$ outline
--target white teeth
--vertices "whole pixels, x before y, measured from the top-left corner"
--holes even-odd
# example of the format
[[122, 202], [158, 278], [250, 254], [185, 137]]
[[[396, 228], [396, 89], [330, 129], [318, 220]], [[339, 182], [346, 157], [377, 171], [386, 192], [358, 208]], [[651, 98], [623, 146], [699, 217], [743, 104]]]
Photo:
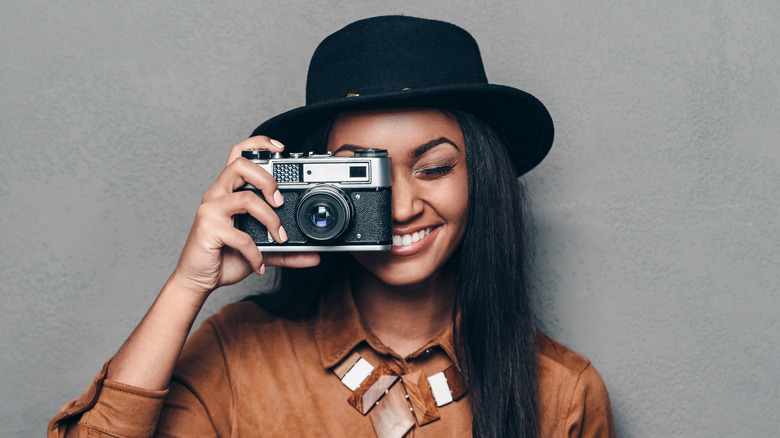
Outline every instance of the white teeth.
[[425, 238], [431, 231], [430, 227], [424, 230], [420, 230], [410, 234], [400, 235], [393, 235], [393, 246], [398, 247], [402, 246], [406, 247]]

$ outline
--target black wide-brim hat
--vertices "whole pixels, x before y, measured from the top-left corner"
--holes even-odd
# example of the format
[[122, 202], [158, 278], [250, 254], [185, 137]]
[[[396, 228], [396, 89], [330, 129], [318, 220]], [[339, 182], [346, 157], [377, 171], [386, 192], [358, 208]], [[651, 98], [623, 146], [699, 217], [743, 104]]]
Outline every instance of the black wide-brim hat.
[[268, 120], [255, 129], [252, 135], [265, 135], [283, 142], [288, 152], [300, 151], [305, 139], [316, 126], [342, 112], [389, 107], [413, 107], [456, 108], [472, 113], [489, 124], [508, 144], [510, 157], [519, 175], [524, 174], [543, 160], [552, 145], [554, 131], [551, 116], [543, 104], [530, 94], [515, 88], [488, 83], [477, 43], [471, 35], [461, 28], [446, 22], [402, 16], [382, 16], [356, 21], [329, 36], [316, 48], [309, 67], [306, 89], [306, 105], [286, 112]]

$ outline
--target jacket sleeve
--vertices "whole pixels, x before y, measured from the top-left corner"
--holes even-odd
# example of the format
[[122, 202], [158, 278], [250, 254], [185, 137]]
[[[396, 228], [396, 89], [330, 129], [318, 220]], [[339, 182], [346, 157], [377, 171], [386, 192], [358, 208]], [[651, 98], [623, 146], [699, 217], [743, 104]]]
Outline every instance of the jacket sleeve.
[[221, 315], [205, 320], [197, 331], [187, 341], [176, 365], [170, 385], [170, 390], [157, 426], [156, 437], [205, 437], [230, 436], [232, 431], [233, 407], [233, 392], [228, 363], [231, 352], [232, 338], [235, 334], [221, 321]]
[[230, 435], [232, 394], [224, 348], [230, 343], [224, 336], [223, 329], [210, 318], [188, 339], [178, 361], [168, 389], [159, 391], [146, 390], [106, 379], [109, 360], [87, 389], [79, 398], [68, 402], [50, 422], [47, 437], [52, 438], [65, 438], [68, 428], [78, 424], [79, 436], [100, 437], [149, 437], [153, 436], [170, 437], [210, 437], [220, 435]]
[[572, 438], [577, 437], [603, 437], [616, 438], [611, 406], [606, 387], [598, 373], [592, 365], [589, 365], [582, 371], [576, 384], [567, 417], [567, 426], [568, 436]]
[[47, 434], [49, 438], [64, 438], [68, 428], [78, 424], [79, 436], [105, 436], [150, 437], [154, 432], [167, 390], [152, 391], [134, 387], [106, 379], [107, 368], [110, 361], [107, 361], [85, 392], [78, 398], [67, 403], [49, 423]]

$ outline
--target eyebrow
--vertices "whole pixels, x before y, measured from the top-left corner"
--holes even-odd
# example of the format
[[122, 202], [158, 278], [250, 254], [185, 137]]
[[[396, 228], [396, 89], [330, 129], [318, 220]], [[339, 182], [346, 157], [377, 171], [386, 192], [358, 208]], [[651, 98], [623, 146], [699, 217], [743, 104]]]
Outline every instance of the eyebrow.
[[[433, 148], [442, 144], [449, 144], [459, 150], [458, 146], [452, 141], [445, 137], [441, 137], [422, 144], [413, 149], [409, 154], [410, 158], [414, 159], [418, 158]], [[358, 151], [368, 149], [361, 146], [349, 144], [344, 144], [335, 150], [334, 155], [342, 151]]]

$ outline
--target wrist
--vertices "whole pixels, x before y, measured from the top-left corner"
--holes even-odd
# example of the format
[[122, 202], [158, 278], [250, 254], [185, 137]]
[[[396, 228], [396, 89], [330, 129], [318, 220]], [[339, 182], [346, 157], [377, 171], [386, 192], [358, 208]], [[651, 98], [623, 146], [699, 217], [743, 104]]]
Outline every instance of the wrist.
[[198, 310], [202, 307], [206, 300], [213, 290], [198, 286], [189, 281], [177, 271], [174, 272], [162, 288], [160, 295], [175, 296], [177, 301], [183, 304], [192, 306]]

